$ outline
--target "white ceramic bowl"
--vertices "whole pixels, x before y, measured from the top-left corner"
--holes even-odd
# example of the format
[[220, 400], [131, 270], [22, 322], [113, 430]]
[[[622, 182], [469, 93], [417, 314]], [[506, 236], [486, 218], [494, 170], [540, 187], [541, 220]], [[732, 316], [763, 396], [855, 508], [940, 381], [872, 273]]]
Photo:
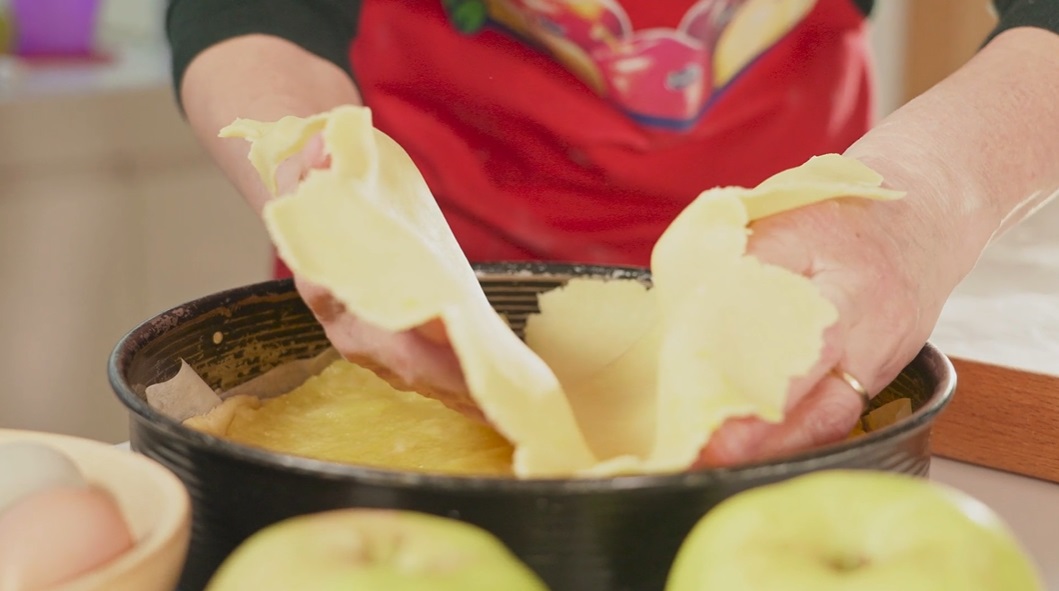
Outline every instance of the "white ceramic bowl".
[[116, 498], [136, 540], [135, 546], [114, 561], [48, 591], [174, 591], [187, 554], [190, 534], [190, 505], [188, 493], [179, 479], [165, 467], [141, 455], [122, 450], [101, 442], [63, 435], [41, 432], [0, 429], [0, 442], [29, 441], [48, 445], [69, 457], [80, 469], [87, 480], [105, 488]]

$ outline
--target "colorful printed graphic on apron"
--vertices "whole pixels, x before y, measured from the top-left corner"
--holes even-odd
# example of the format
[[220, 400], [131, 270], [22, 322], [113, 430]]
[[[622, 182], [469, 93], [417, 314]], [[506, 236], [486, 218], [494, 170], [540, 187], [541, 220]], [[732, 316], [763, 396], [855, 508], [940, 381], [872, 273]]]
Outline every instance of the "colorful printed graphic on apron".
[[714, 99], [736, 78], [801, 22], [814, 6], [817, 0], [699, 0], [692, 5], [675, 28], [634, 29], [618, 0], [443, 0], [452, 23], [461, 31], [470, 35], [487, 26], [503, 30], [543, 50], [603, 97], [642, 124], [673, 129], [691, 128], [705, 115]]

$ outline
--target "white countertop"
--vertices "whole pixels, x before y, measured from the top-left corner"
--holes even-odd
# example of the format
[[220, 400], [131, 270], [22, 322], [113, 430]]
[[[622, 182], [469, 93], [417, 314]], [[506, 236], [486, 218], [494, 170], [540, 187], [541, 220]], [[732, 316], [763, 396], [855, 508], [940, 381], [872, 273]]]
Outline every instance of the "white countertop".
[[948, 301], [931, 341], [947, 354], [1052, 375], [1059, 375], [1059, 200], [1052, 202], [1036, 215], [1002, 237], [988, 249], [975, 269], [957, 289]]
[[170, 84], [170, 71], [168, 50], [162, 45], [143, 42], [139, 44], [126, 44], [107, 50], [113, 59], [103, 62], [71, 62], [60, 64], [33, 64], [9, 55], [0, 55], [0, 104], [70, 97], [80, 97], [121, 91], [165, 87]]
[[940, 458], [933, 458], [931, 465], [931, 479], [960, 489], [988, 505], [1003, 518], [1035, 561], [1049, 591], [1059, 591], [1059, 485]]
[[[987, 251], [976, 268], [952, 296], [931, 339], [941, 350], [950, 355], [1053, 375], [1059, 375], [1059, 203], [1053, 203], [1002, 238]], [[971, 494], [992, 507], [1005, 519], [1036, 561], [1050, 591], [1059, 591], [1059, 485], [942, 459], [935, 459], [932, 464], [932, 479], [954, 486]], [[1055, 392], [1055, 400], [1059, 405], [1059, 392]]]

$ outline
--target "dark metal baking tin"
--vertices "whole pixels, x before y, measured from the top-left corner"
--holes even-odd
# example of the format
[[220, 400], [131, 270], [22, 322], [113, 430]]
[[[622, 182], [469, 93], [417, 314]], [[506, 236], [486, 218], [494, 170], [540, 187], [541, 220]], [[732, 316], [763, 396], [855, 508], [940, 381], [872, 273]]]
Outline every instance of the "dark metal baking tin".
[[[843, 468], [886, 470], [926, 476], [930, 465], [929, 440], [932, 423], [954, 393], [955, 373], [949, 360], [929, 343], [891, 386], [876, 398], [876, 405], [900, 395], [913, 397], [915, 413], [908, 420], [861, 438], [774, 461], [728, 469], [700, 470], [682, 474], [580, 480], [524, 480], [417, 474], [343, 465], [284, 455], [240, 445], [189, 429], [149, 408], [144, 397], [145, 386], [173, 377], [182, 357], [214, 388], [227, 389], [285, 362], [314, 355], [329, 345], [321, 329], [287, 279], [229, 289], [168, 310], [140, 324], [119, 341], [109, 361], [109, 379], [117, 396], [130, 412], [131, 448], [169, 467], [189, 488], [193, 505], [192, 543], [179, 588], [183, 591], [200, 591], [216, 568], [239, 543], [264, 526], [294, 515], [342, 507], [402, 508], [458, 518], [492, 531], [556, 591], [660, 591], [679, 544], [697, 520], [718, 502], [740, 491], [817, 470]], [[572, 276], [622, 277], [650, 281], [643, 269], [533, 263], [500, 263], [475, 266], [491, 302], [520, 333], [527, 315], [537, 310], [536, 294], [559, 285]]]

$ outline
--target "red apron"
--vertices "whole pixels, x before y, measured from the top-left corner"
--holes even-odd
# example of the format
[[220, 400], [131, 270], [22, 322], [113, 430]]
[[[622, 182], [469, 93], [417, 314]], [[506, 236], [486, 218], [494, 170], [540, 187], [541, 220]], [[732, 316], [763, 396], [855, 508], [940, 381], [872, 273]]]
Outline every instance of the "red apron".
[[865, 18], [849, 0], [623, 0], [423, 0], [364, 0], [351, 55], [355, 79], [377, 127], [406, 148], [429, 185], [470, 260], [536, 260], [646, 265], [654, 242], [672, 219], [704, 189], [720, 185], [754, 185], [776, 171], [800, 164], [813, 155], [842, 151], [869, 128], [871, 115], [871, 86]]

